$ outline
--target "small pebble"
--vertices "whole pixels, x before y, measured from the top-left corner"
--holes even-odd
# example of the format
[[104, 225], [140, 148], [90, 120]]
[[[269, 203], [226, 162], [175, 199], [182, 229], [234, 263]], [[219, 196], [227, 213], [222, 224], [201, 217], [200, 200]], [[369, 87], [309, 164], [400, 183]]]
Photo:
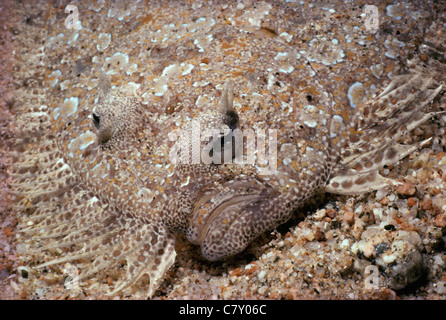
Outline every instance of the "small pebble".
[[411, 197], [409, 198], [407, 203], [409, 207], [412, 207], [416, 205], [417, 203], [417, 198]]
[[396, 191], [398, 194], [407, 195], [414, 195], [416, 191], [414, 184], [408, 181], [406, 181], [406, 182], [401, 185], [400, 184], [397, 188], [396, 186]]
[[5, 235], [9, 237], [13, 235], [13, 229], [8, 227], [4, 228], [4, 231]]
[[248, 275], [252, 274], [253, 273], [257, 270], [257, 265], [255, 263], [252, 263], [248, 264], [245, 268], [245, 274]]
[[315, 240], [318, 241], [325, 241], [326, 239], [325, 235], [321, 230], [317, 230], [314, 234]]
[[235, 268], [237, 269], [233, 269], [230, 274], [231, 278], [233, 276], [237, 276], [237, 277], [242, 275], [243, 273], [241, 269], [242, 268]]
[[427, 198], [424, 198], [420, 205], [422, 209], [426, 211], [431, 210], [433, 209], [431, 208], [433, 208], [431, 199]]
[[349, 211], [347, 211], [346, 213], [345, 211], [343, 218], [346, 223], [350, 225], [354, 223], [355, 216], [353, 212]]
[[443, 214], [437, 215], [436, 220], [435, 218], [436, 224], [437, 226], [442, 228], [446, 227], [446, 213], [441, 213]]

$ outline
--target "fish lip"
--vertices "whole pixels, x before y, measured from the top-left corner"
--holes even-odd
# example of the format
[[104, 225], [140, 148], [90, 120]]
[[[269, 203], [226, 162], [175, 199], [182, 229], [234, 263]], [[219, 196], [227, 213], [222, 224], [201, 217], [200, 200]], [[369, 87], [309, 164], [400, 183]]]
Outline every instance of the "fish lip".
[[189, 224], [188, 237], [191, 242], [197, 244], [201, 244], [208, 232], [210, 226], [215, 220], [229, 210], [242, 211], [244, 207], [257, 202], [260, 200], [274, 196], [276, 193], [273, 188], [264, 184], [259, 178], [235, 181], [233, 180], [222, 184], [217, 188], [212, 187], [200, 190], [195, 202], [191, 215], [191, 219]]

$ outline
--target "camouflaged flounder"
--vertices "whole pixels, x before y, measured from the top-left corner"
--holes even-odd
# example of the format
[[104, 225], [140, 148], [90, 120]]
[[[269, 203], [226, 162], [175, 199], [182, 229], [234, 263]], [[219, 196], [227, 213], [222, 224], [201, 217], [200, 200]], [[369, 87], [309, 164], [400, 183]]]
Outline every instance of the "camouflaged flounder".
[[[149, 274], [151, 283], [148, 295], [152, 295], [175, 259], [175, 232], [185, 233], [190, 241], [201, 246], [202, 253], [208, 260], [217, 260], [241, 252], [254, 238], [286, 221], [305, 200], [321, 190], [341, 194], [358, 194], [381, 188], [393, 181], [381, 176], [378, 171], [385, 165], [393, 163], [427, 143], [429, 139], [410, 145], [398, 144], [399, 138], [434, 115], [426, 106], [442, 91], [441, 79], [426, 68], [418, 68], [420, 49], [411, 42], [404, 44], [388, 41], [385, 30], [366, 31], [361, 17], [353, 18], [342, 14], [344, 5], [332, 3], [321, 9], [307, 4], [255, 2], [238, 5], [219, 3], [174, 4], [127, 2], [107, 5], [99, 2], [78, 4], [81, 30], [67, 29], [60, 8], [48, 6], [43, 62], [45, 66], [46, 104], [35, 108], [24, 106], [19, 110], [15, 186], [22, 199], [19, 205], [30, 214], [24, 221], [24, 231], [36, 245], [35, 253], [58, 248], [70, 248], [60, 256], [42, 263], [39, 267], [70, 261], [90, 261], [80, 275], [82, 279], [125, 261], [127, 274], [111, 291], [116, 293], [132, 285], [144, 274]], [[201, 141], [200, 148], [211, 141], [216, 144], [236, 129], [258, 133], [272, 129], [277, 133], [277, 163], [263, 163], [260, 154], [255, 154], [255, 163], [236, 164], [227, 159], [221, 164], [173, 162], [172, 149], [189, 147], [188, 141]], [[402, 45], [415, 48], [414, 63], [405, 65], [408, 59], [397, 56]], [[320, 15], [331, 15], [337, 21], [331, 25], [318, 23]], [[361, 41], [377, 50], [355, 50]], [[222, 130], [219, 136], [208, 134], [210, 129]], [[227, 152], [223, 143], [214, 153]], [[273, 164], [273, 171], [267, 174], [262, 170]], [[195, 123], [200, 123], [200, 132], [194, 129]]]

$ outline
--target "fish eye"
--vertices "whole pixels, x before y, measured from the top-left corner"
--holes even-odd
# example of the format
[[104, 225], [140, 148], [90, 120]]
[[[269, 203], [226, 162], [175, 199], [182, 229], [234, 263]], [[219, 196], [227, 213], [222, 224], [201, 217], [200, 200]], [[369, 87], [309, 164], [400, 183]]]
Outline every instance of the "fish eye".
[[96, 128], [99, 129], [100, 123], [100, 117], [94, 113], [92, 114], [93, 120], [93, 122]]
[[230, 129], [233, 130], [237, 128], [239, 121], [239, 117], [235, 111], [231, 110], [229, 111], [227, 111], [224, 117], [224, 123], [229, 126]]

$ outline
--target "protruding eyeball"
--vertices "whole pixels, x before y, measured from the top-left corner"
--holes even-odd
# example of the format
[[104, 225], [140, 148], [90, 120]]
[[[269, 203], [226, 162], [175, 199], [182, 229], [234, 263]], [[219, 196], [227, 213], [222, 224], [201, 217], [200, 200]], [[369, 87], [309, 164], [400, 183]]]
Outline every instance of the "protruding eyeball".
[[93, 123], [95, 127], [95, 128], [99, 130], [100, 126], [100, 116], [95, 113], [92, 114], [93, 119]]
[[223, 117], [223, 123], [227, 125], [231, 130], [233, 130], [237, 128], [239, 123], [239, 117], [237, 113], [233, 110], [227, 110]]
[[93, 110], [92, 115], [92, 121], [98, 138], [98, 142], [105, 147], [111, 140], [115, 134], [115, 129], [117, 126], [116, 120], [113, 113], [107, 113], [102, 106], [98, 106]]
[[97, 142], [104, 148], [116, 147], [121, 148], [134, 139], [144, 125], [144, 121], [143, 110], [140, 110], [141, 106], [136, 100], [125, 96], [118, 92], [109, 91], [107, 95], [101, 97], [92, 111], [92, 123], [94, 127], [97, 138]]
[[220, 130], [220, 134], [216, 136], [216, 135], [209, 139], [208, 147], [212, 147], [209, 152], [209, 157], [213, 159], [213, 164], [222, 164], [226, 162], [226, 160], [232, 161], [236, 155], [235, 149], [234, 130], [238, 129], [239, 123], [239, 117], [233, 106], [233, 94], [234, 86], [232, 82], [227, 82], [221, 97], [219, 105], [220, 116], [219, 116], [216, 130]]

